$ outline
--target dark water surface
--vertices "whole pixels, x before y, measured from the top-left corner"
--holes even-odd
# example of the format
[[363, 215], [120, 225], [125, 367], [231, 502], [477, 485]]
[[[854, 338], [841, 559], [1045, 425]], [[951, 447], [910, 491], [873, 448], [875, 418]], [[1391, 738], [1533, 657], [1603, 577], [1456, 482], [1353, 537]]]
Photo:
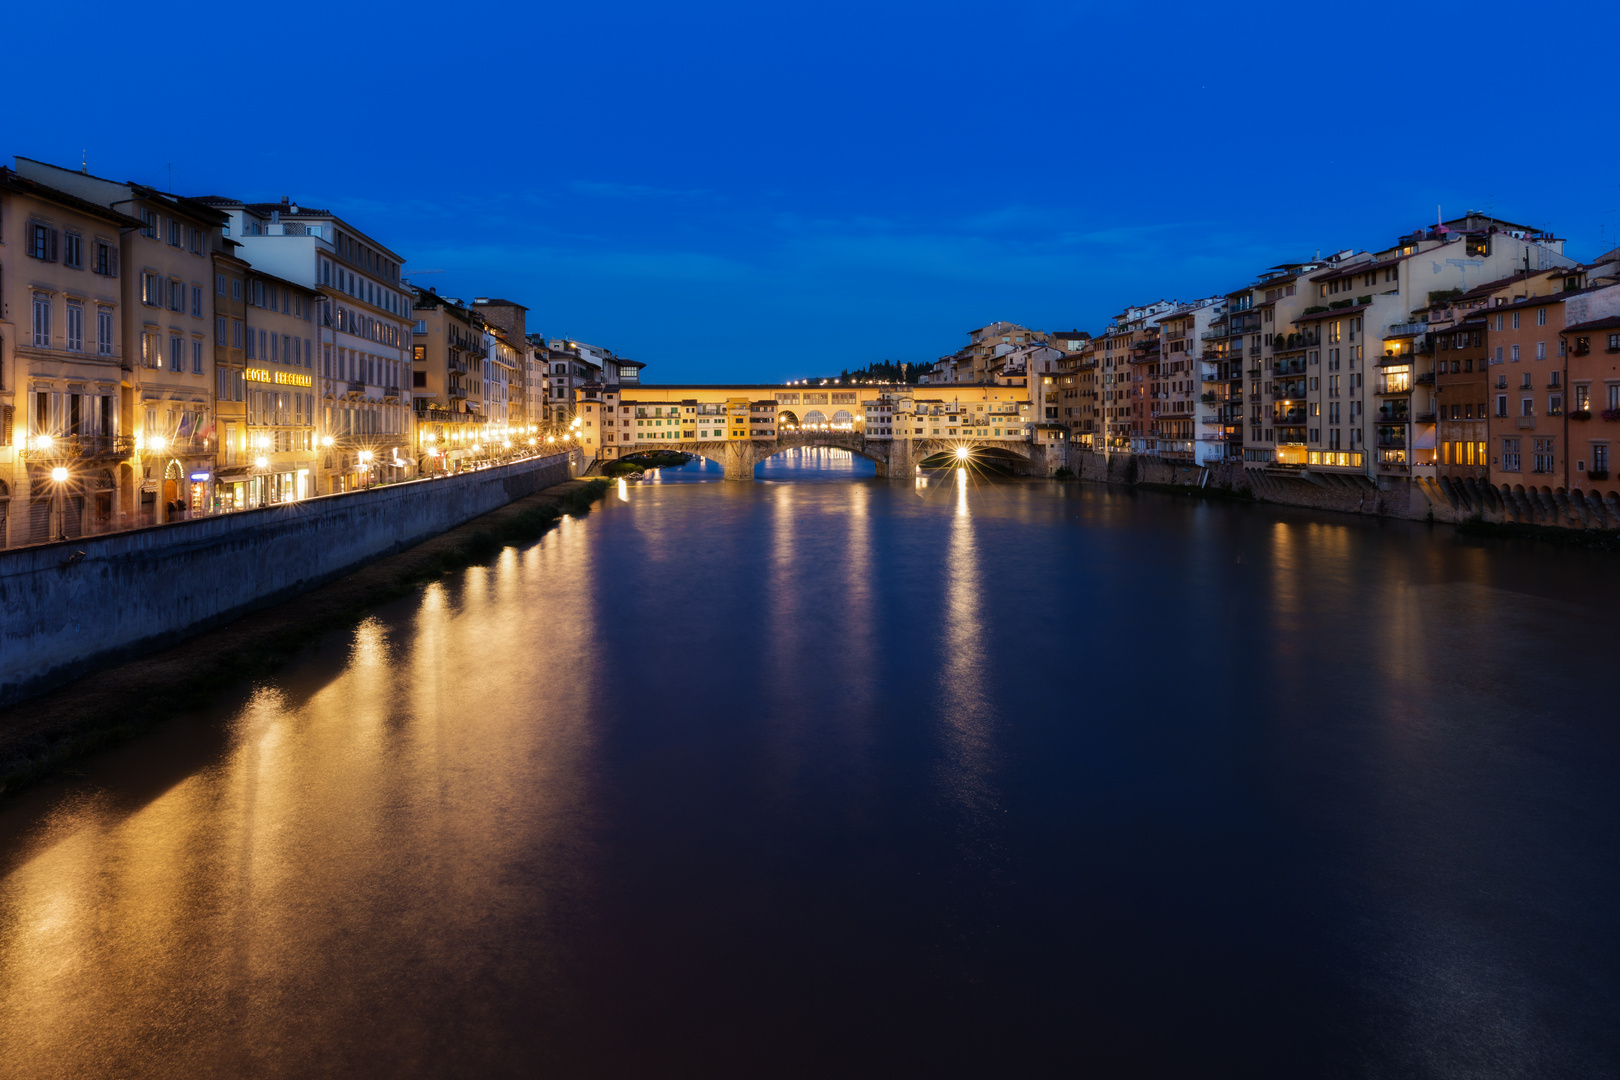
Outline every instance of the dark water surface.
[[771, 462], [766, 479], [825, 482], [706, 483], [695, 468], [624, 489], [588, 517], [380, 612], [212, 717], [185, 719], [0, 808], [0, 1074], [19, 1077], [1042, 1075], [1152, 1076], [1599, 1077], [1620, 1075], [1620, 712], [1614, 692], [1620, 559], [1551, 548], [1462, 542], [1447, 531], [1087, 487], [935, 478], [923, 489], [852, 477], [847, 457]]

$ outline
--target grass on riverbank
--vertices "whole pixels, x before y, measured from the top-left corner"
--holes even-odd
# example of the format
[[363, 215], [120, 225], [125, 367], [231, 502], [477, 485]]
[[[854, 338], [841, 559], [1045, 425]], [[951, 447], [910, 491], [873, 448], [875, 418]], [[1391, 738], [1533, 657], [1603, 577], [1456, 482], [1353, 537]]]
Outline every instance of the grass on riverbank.
[[172, 716], [206, 707], [227, 689], [274, 672], [328, 632], [357, 624], [378, 605], [404, 596], [446, 573], [494, 561], [505, 547], [530, 543], [542, 537], [562, 516], [583, 516], [611, 485], [606, 479], [570, 482], [513, 503], [405, 551], [384, 558], [298, 596], [142, 657], [92, 674], [42, 696], [0, 710], [0, 794], [38, 782], [77, 759], [126, 740]]

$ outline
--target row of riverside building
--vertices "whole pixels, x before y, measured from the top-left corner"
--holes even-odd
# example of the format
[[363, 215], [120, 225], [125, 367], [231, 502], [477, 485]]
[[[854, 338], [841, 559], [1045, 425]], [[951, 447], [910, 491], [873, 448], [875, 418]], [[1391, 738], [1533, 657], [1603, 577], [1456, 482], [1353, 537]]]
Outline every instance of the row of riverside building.
[[1383, 251], [1344, 250], [1271, 267], [1236, 289], [1190, 302], [1163, 300], [1124, 309], [1101, 333], [1046, 333], [1003, 322], [975, 331], [968, 348], [936, 362], [926, 377], [933, 382], [980, 381], [1003, 357], [1034, 349], [1031, 380], [1046, 422], [1067, 428], [1072, 453], [1155, 456], [1168, 462], [1246, 470], [1249, 476], [1302, 478], [1318, 485], [1392, 489], [1405, 484], [1463, 511], [1497, 508], [1521, 520], [1620, 522], [1620, 485], [1611, 481], [1611, 452], [1620, 445], [1620, 247], [1584, 264], [1565, 254], [1563, 241], [1547, 232], [1472, 211], [1404, 235]]
[[184, 196], [18, 157], [14, 169], [0, 168], [0, 547], [11, 547], [239, 510], [480, 466], [571, 441], [573, 384], [635, 380], [641, 365], [596, 347], [529, 332], [523, 304], [484, 296], [465, 303], [409, 284], [403, 254], [333, 212], [292, 202], [256, 203], [217, 196]]

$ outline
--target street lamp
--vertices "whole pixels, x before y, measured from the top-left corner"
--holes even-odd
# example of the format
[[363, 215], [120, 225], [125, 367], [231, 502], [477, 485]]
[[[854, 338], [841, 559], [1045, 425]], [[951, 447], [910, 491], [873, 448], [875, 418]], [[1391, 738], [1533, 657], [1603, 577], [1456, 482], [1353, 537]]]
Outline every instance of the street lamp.
[[62, 487], [69, 478], [69, 471], [64, 467], [58, 466], [51, 469], [50, 476], [54, 484], [53, 499], [56, 508], [57, 534], [56, 540], [67, 540], [65, 533], [65, 523], [63, 519]]
[[370, 473], [370, 464], [374, 456], [372, 452], [368, 450], [361, 450], [357, 456], [364, 470], [364, 486], [369, 491]]

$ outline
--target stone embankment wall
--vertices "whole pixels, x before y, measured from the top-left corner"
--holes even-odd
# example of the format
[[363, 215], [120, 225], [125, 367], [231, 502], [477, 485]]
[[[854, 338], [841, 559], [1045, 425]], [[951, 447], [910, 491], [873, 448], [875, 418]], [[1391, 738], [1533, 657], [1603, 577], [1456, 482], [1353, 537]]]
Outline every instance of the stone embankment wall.
[[134, 656], [294, 595], [374, 559], [411, 546], [515, 500], [569, 480], [582, 466], [577, 450], [448, 477], [422, 480], [103, 536], [0, 551], [0, 705], [16, 701], [96, 667]]
[[1320, 471], [1257, 467], [1228, 462], [1207, 469], [1145, 455], [1108, 455], [1092, 452], [1071, 453], [1071, 468], [1080, 479], [1110, 483], [1192, 487], [1298, 507], [1449, 523], [1477, 520], [1494, 524], [1552, 526], [1574, 529], [1614, 530], [1620, 527], [1620, 491], [1576, 488], [1521, 486], [1505, 490], [1476, 479], [1386, 477], [1376, 481], [1369, 477]]
[[1432, 498], [1423, 487], [1401, 477], [1381, 484], [1367, 477], [1316, 472], [1244, 467], [1242, 463], [1224, 463], [1207, 469], [1146, 455], [1110, 455], [1079, 451], [1070, 456], [1079, 466], [1071, 466], [1081, 479], [1110, 483], [1192, 487], [1270, 502], [1315, 509], [1422, 520], [1456, 522], [1472, 516], [1472, 512], [1452, 506], [1436, 489]]

